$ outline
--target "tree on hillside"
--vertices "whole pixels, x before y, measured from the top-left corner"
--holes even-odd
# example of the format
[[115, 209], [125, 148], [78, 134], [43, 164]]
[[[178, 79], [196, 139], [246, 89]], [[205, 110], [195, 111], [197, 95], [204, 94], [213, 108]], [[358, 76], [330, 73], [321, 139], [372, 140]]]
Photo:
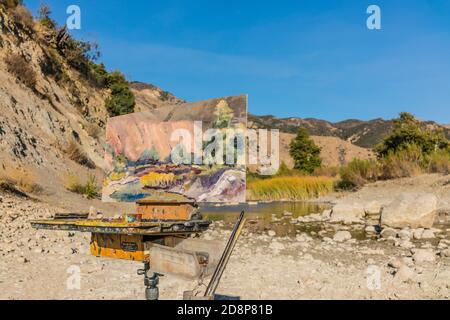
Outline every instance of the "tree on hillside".
[[315, 169], [320, 167], [322, 163], [320, 156], [320, 149], [309, 136], [308, 131], [304, 128], [300, 128], [296, 137], [290, 144], [290, 155], [294, 160], [295, 164], [294, 168], [303, 171], [307, 173], [313, 173]]
[[107, 87], [111, 90], [111, 95], [106, 101], [106, 106], [110, 116], [117, 116], [126, 114], [134, 112], [135, 103], [135, 99], [134, 95], [130, 89], [128, 83], [122, 73], [116, 71], [110, 74], [107, 78]]
[[442, 130], [428, 128], [411, 114], [406, 112], [402, 112], [397, 119], [394, 120], [394, 125], [392, 130], [376, 148], [379, 157], [384, 157], [392, 153], [407, 149], [412, 145], [416, 146], [421, 150], [423, 154], [429, 154], [435, 151], [442, 150], [448, 150], [450, 146], [450, 142], [445, 136]]

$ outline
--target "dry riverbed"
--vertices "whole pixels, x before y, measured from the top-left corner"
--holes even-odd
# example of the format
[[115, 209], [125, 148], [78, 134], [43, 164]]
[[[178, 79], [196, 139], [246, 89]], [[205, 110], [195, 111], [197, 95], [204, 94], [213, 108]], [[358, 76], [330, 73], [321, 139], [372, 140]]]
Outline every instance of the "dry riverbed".
[[[368, 239], [361, 237], [361, 226], [334, 224], [323, 224], [318, 230], [316, 226], [309, 229], [296, 228], [296, 232], [287, 236], [279, 236], [277, 231], [304, 224], [286, 214], [284, 219], [274, 218], [272, 229], [257, 229], [257, 221], [249, 221], [231, 259], [217, 293], [251, 299], [448, 299], [450, 295], [450, 266], [448, 232], [445, 228], [432, 239], [426, 240], [407, 239], [413, 245], [403, 246], [400, 238]], [[141, 263], [98, 258], [88, 255], [89, 234], [37, 231], [30, 227], [28, 221], [37, 218], [49, 217], [60, 209], [46, 204], [3, 194], [0, 197], [1, 223], [0, 246], [0, 299], [142, 299], [144, 292], [143, 278], [135, 274]], [[194, 289], [199, 283], [170, 276], [161, 277], [160, 295], [162, 299], [181, 299], [183, 291]], [[218, 221], [201, 237], [226, 241], [231, 226]], [[80, 288], [70, 289], [72, 276], [78, 269], [81, 273]]]

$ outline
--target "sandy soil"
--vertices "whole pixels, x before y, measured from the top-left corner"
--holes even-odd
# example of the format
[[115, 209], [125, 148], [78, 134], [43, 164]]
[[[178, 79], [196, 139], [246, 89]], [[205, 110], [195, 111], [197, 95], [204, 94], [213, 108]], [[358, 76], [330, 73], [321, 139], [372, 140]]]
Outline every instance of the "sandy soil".
[[[299, 231], [296, 237], [278, 237], [273, 230], [253, 230], [251, 221], [240, 239], [219, 287], [218, 293], [249, 299], [447, 299], [450, 295], [450, 258], [445, 255], [449, 243], [447, 230], [443, 230], [435, 240], [413, 241], [414, 248], [403, 248], [397, 241], [368, 239], [356, 240], [358, 230], [353, 226], [328, 225], [318, 234], [309, 234]], [[144, 293], [143, 278], [135, 274], [141, 263], [92, 257], [88, 254], [89, 234], [61, 232], [37, 231], [29, 226], [28, 221], [33, 218], [48, 217], [59, 209], [45, 204], [8, 195], [0, 195], [1, 224], [0, 245], [0, 299], [142, 299]], [[170, 276], [161, 277], [160, 292], [161, 299], [181, 299], [184, 290], [193, 290], [199, 283]], [[205, 240], [216, 239], [226, 241], [230, 226], [217, 222], [202, 236]], [[355, 237], [340, 243], [331, 239], [338, 230], [351, 232]], [[66, 283], [71, 282], [73, 271], [81, 271], [80, 289], [69, 289]], [[287, 218], [274, 224], [290, 224], [299, 222]], [[421, 247], [422, 258], [413, 252]]]

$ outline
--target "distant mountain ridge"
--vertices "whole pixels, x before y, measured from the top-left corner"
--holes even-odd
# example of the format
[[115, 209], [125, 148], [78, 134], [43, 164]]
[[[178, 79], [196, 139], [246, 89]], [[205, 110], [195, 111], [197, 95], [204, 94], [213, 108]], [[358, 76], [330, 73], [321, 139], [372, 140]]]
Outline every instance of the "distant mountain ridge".
[[[366, 121], [354, 119], [350, 119], [334, 123], [329, 121], [312, 118], [300, 118], [296, 117], [280, 118], [270, 115], [261, 116], [248, 114], [248, 123], [250, 128], [257, 128], [278, 129], [284, 133], [297, 133], [299, 127], [303, 127], [307, 129], [312, 136], [326, 136], [337, 137], [341, 139], [352, 143], [360, 147], [367, 148], [373, 148], [389, 133], [393, 126], [393, 120], [385, 120], [381, 118]], [[433, 121], [424, 121], [423, 123], [430, 127], [443, 129], [447, 137], [450, 137], [450, 127], [447, 125], [441, 125]]]

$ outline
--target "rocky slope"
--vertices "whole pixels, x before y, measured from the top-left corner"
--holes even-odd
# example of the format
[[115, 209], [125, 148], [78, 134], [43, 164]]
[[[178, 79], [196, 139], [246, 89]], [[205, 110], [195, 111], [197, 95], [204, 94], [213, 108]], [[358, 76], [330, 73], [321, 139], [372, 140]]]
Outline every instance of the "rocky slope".
[[[0, 178], [8, 177], [12, 171], [15, 175], [14, 179], [24, 179], [21, 175], [26, 175], [27, 183], [38, 184], [40, 189], [45, 191], [39, 196], [60, 199], [62, 195], [70, 197], [64, 189], [69, 174], [73, 173], [82, 179], [93, 172], [101, 181], [104, 167], [104, 131], [108, 116], [104, 101], [109, 95], [108, 90], [100, 88], [70, 65], [65, 57], [57, 48], [56, 42], [61, 40], [62, 36], [36, 22], [29, 22], [32, 26], [24, 27], [13, 13], [0, 6]], [[136, 96], [136, 111], [150, 110], [166, 104], [176, 104], [182, 101], [154, 86], [134, 82], [131, 87]], [[26, 75], [11, 71], [11, 56], [23, 59], [26, 65], [22, 68], [29, 74], [35, 74], [34, 83], [26, 83], [20, 79]]]

